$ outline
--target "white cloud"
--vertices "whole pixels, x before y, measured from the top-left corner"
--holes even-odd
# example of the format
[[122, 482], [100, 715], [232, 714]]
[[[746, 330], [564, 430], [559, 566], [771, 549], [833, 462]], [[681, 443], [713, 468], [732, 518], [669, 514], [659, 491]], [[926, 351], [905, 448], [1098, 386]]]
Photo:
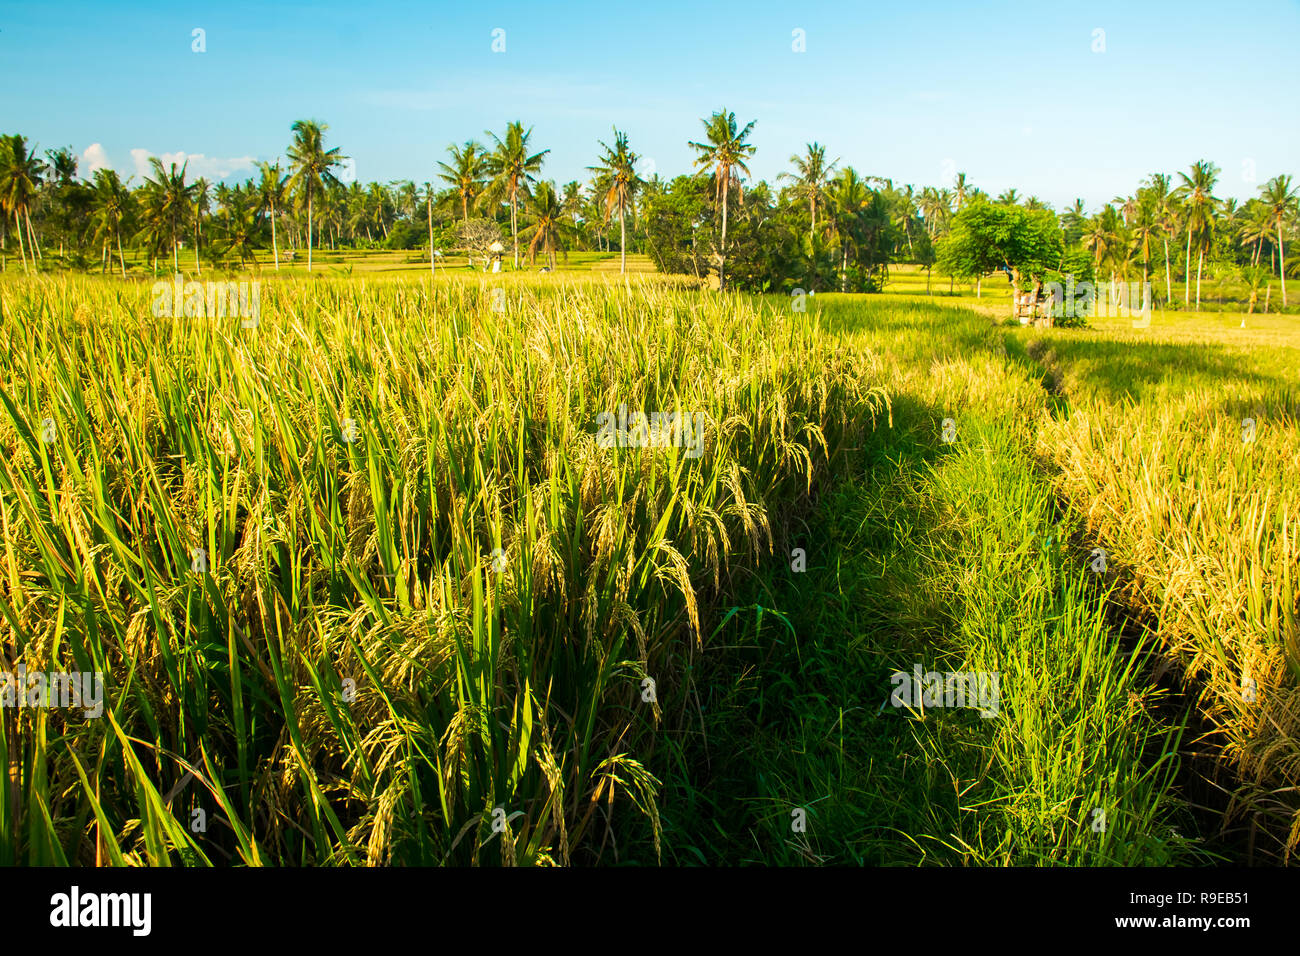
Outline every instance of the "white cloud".
[[112, 164], [104, 148], [101, 143], [96, 142], [88, 146], [80, 156], [81, 176], [88, 178], [100, 169], [112, 169]]
[[131, 153], [136, 175], [143, 178], [152, 175], [149, 159], [155, 154], [166, 169], [174, 164], [178, 167], [188, 164], [186, 173], [188, 181], [202, 177], [213, 181], [222, 180], [241, 170], [252, 170], [256, 161], [256, 157], [248, 156], [226, 158], [210, 157], [203, 154], [189, 154], [184, 151], [170, 152], [157, 154], [142, 148], [133, 148]]

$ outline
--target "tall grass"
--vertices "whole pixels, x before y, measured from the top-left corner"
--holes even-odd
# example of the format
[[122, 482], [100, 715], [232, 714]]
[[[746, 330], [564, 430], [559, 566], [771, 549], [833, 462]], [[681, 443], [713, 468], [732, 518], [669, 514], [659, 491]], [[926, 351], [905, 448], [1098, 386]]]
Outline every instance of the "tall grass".
[[[3, 669], [103, 671], [108, 687], [102, 721], [56, 710], [4, 710], [0, 746], [10, 785], [0, 788], [0, 862], [319, 864], [590, 861], [614, 855], [621, 814], [649, 820], [658, 850], [657, 781], [645, 767], [661, 728], [686, 720], [697, 692], [691, 670], [718, 596], [739, 569], [770, 548], [786, 504], [806, 497], [825, 465], [873, 424], [885, 401], [866, 361], [807, 323], [737, 299], [707, 299], [659, 285], [499, 281], [503, 299], [479, 281], [282, 283], [264, 285], [260, 326], [244, 330], [237, 319], [153, 319], [146, 287], [66, 278], [8, 281], [0, 291], [0, 534], [3, 540]], [[595, 415], [620, 407], [704, 413], [705, 452], [695, 459], [676, 448], [598, 448]], [[191, 827], [195, 808], [210, 818], [206, 834]], [[54, 419], [53, 441], [42, 441], [43, 419]]]

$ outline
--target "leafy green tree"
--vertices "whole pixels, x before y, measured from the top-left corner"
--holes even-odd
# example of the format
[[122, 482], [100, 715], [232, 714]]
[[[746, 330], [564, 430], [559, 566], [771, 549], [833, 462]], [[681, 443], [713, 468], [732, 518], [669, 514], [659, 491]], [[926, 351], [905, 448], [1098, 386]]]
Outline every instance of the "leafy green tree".
[[968, 202], [954, 218], [951, 233], [938, 244], [938, 262], [942, 271], [949, 275], [975, 277], [999, 270], [1006, 271], [1015, 289], [1022, 289], [1028, 281], [1039, 287], [1046, 273], [1060, 265], [1064, 249], [1062, 234], [1055, 216], [1048, 210], [1029, 210], [1016, 205], [976, 201]]
[[649, 189], [644, 197], [643, 220], [646, 224], [646, 251], [660, 272], [678, 274], [693, 274], [697, 279], [707, 272], [707, 260], [703, 254], [700, 233], [712, 228], [708, 185], [698, 177], [679, 176], [666, 185]]

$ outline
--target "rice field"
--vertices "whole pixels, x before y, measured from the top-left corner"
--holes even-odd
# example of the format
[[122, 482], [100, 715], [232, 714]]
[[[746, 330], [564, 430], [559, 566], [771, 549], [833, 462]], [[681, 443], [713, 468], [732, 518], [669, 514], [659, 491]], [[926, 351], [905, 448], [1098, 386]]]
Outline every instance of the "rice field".
[[[819, 296], [805, 313], [783, 298], [723, 295], [655, 276], [395, 274], [262, 281], [259, 319], [154, 316], [149, 284], [76, 276], [0, 279], [0, 607], [5, 617], [0, 672], [102, 674], [102, 715], [42, 704], [0, 709], [0, 863], [47, 865], [835, 865], [1149, 865], [1291, 860], [1300, 841], [1297, 635], [1295, 332], [1278, 316], [1246, 335], [1159, 316], [1149, 331], [1005, 328], [965, 303], [904, 294]], [[889, 706], [892, 677], [913, 669], [998, 675], [997, 715], [939, 705]], [[1225, 800], [1207, 808], [1198, 787], [1208, 767]]]

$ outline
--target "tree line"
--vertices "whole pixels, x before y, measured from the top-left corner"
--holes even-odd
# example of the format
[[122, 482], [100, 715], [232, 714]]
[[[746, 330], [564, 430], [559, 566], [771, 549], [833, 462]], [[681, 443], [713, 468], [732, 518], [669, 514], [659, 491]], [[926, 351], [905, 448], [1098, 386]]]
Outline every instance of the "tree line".
[[[687, 141], [695, 156], [693, 172], [667, 180], [650, 171], [617, 128], [608, 142], [602, 140], [588, 181], [560, 184], [540, 178], [549, 150], [535, 148], [532, 129], [513, 121], [501, 133], [450, 145], [427, 182], [356, 183], [339, 148], [326, 148], [326, 125], [310, 119], [293, 122], [285, 163], [259, 163], [257, 176], [232, 185], [188, 178], [188, 167], [150, 158], [150, 172], [136, 186], [105, 167], [82, 180], [71, 149], [50, 149], [42, 159], [20, 134], [0, 136], [0, 269], [14, 259], [23, 269], [71, 267], [129, 272], [125, 248], [150, 268], [179, 270], [192, 252], [194, 268], [280, 263], [304, 252], [310, 270], [315, 249], [409, 249], [456, 250], [486, 258], [494, 243], [508, 241], [514, 268], [575, 250], [619, 251], [623, 271], [628, 251], [646, 253], [660, 271], [714, 278], [718, 287], [760, 291], [878, 291], [894, 263], [914, 263], [949, 278], [975, 281], [1001, 269], [1018, 286], [1067, 274], [1077, 279], [1156, 280], [1168, 303], [1200, 307], [1202, 278], [1208, 269], [1231, 268], [1253, 295], [1276, 276], [1286, 306], [1287, 242], [1297, 227], [1297, 192], [1289, 175], [1273, 176], [1246, 203], [1214, 196], [1220, 170], [1203, 159], [1175, 176], [1157, 172], [1089, 216], [1081, 199], [1059, 213], [1033, 195], [1023, 200], [1013, 188], [993, 198], [957, 173], [950, 187], [899, 185], [828, 157], [826, 147], [810, 142], [773, 184], [750, 179], [754, 120], [743, 125], [725, 108], [704, 119], [701, 139]], [[1023, 249], [992, 238], [1011, 229]]]

